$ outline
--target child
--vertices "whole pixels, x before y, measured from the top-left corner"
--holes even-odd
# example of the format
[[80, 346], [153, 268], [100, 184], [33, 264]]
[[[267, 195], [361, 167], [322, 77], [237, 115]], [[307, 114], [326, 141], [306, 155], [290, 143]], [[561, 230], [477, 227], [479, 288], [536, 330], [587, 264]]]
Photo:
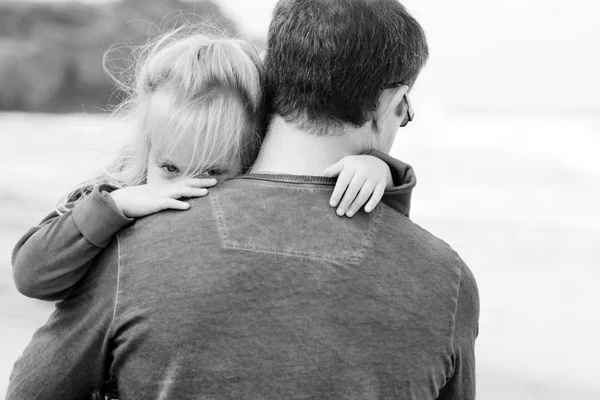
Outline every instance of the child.
[[190, 206], [178, 198], [204, 196], [217, 181], [244, 172], [251, 163], [260, 144], [259, 128], [262, 122], [261, 63], [257, 49], [243, 40], [212, 38], [199, 34], [190, 34], [179, 30], [159, 38], [141, 53], [127, 99], [117, 112], [133, 119], [135, 128], [129, 141], [101, 175], [81, 185], [64, 199], [54, 212], [45, 218], [40, 225], [29, 230], [18, 242], [13, 252], [13, 269], [16, 286], [25, 295], [45, 300], [59, 300], [66, 297], [75, 283], [86, 273], [91, 261], [111, 240], [116, 233], [137, 218], [166, 209], [184, 210]]
[[[61, 300], [68, 296], [73, 287], [88, 271], [95, 256], [110, 243], [115, 234], [138, 218], [166, 209], [185, 210], [190, 206], [180, 198], [206, 196], [208, 189], [219, 181], [247, 171], [253, 161], [260, 144], [260, 129], [264, 121], [261, 87], [261, 62], [258, 50], [247, 42], [235, 39], [212, 38], [199, 34], [181, 35], [176, 32], [163, 37], [147, 48], [137, 65], [135, 82], [121, 111], [136, 121], [136, 129], [131, 140], [100, 176], [83, 184], [63, 200], [56, 211], [47, 216], [39, 225], [30, 229], [17, 243], [12, 258], [15, 284], [20, 292], [27, 296], [45, 300]], [[332, 196], [331, 206], [339, 206], [337, 214], [351, 216], [366, 203], [366, 212], [372, 211], [382, 197], [385, 188], [393, 186], [392, 173], [386, 162], [369, 154], [344, 158], [323, 172], [329, 176], [343, 175]]]

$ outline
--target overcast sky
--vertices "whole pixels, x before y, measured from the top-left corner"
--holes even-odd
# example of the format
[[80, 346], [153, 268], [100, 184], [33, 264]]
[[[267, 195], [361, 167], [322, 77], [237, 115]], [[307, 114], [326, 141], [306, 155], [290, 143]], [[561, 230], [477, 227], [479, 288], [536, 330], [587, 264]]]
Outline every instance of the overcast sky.
[[[600, 115], [600, 25], [597, 21], [600, 10], [600, 0], [492, 0], [402, 0], [427, 31], [431, 54], [430, 60], [415, 87], [414, 96], [436, 104], [445, 109], [453, 109], [495, 112], [561, 114], [584, 113], [590, 115]], [[215, 0], [226, 14], [236, 21], [242, 30], [254, 36], [265, 37], [275, 0]]]

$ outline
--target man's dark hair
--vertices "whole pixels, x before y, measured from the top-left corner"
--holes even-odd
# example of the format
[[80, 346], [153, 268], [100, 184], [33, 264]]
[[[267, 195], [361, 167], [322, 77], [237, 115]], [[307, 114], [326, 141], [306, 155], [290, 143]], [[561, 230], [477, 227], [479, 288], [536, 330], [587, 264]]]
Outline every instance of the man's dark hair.
[[360, 127], [369, 120], [385, 85], [397, 82], [412, 86], [428, 57], [428, 49], [424, 32], [419, 24], [397, 0], [280, 0], [276, 6], [269, 29], [266, 61], [266, 93], [269, 111], [281, 115], [286, 121], [299, 123], [302, 128], [314, 130], [319, 134], [325, 134], [347, 122]]

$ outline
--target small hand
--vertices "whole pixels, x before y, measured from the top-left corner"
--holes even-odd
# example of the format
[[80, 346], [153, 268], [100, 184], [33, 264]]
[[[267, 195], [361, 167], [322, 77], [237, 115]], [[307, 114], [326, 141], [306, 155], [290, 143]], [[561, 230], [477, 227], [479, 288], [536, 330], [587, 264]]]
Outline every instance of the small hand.
[[183, 197], [201, 197], [209, 194], [206, 188], [214, 186], [218, 181], [215, 179], [205, 179], [192, 178], [171, 183], [149, 184], [128, 187], [116, 190], [110, 193], [115, 204], [126, 217], [135, 218], [152, 214], [166, 209], [185, 210], [191, 206], [188, 203], [178, 200]]
[[324, 175], [330, 177], [338, 176], [336, 184], [330, 200], [330, 206], [337, 207], [337, 214], [341, 216], [345, 215], [351, 218], [366, 202], [365, 209], [366, 212], [371, 212], [379, 202], [383, 196], [386, 187], [392, 180], [391, 172], [387, 164], [377, 157], [368, 155], [359, 155], [355, 156], [347, 156], [323, 171]]

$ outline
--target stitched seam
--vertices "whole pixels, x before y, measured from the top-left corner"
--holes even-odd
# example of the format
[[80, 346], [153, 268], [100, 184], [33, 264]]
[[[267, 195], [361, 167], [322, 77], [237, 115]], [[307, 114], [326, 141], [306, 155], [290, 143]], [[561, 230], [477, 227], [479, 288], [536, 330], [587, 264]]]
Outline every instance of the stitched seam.
[[223, 246], [227, 247], [227, 245], [230, 241], [228, 237], [222, 210], [219, 203], [217, 194], [213, 193], [209, 198], [215, 212], [215, 216], [217, 224], [218, 229], [220, 234]]
[[303, 190], [310, 189], [312, 190], [317, 189], [323, 191], [335, 189], [333, 185], [320, 184], [310, 183], [301, 183], [303, 184], [288, 182], [274, 182], [268, 181], [268, 187], [272, 187], [287, 188], [297, 190]]
[[120, 287], [121, 263], [121, 247], [119, 235], [116, 235], [117, 243], [117, 279], [115, 297], [114, 303], [113, 314], [111, 324], [111, 337], [114, 337], [115, 323], [118, 303]]
[[255, 180], [259, 180], [267, 182], [275, 182], [297, 184], [305, 184], [328, 185], [335, 185], [335, 179], [333, 178], [321, 176], [297, 175], [275, 174], [243, 174], [230, 179]]
[[[216, 194], [214, 194], [209, 198], [214, 208], [217, 225], [222, 241], [222, 245], [226, 248], [240, 250], [257, 251], [267, 253], [286, 255], [332, 261], [338, 261], [349, 262], [353, 264], [358, 264], [360, 261], [365, 249], [363, 241], [363, 250], [358, 255], [350, 257], [328, 256], [310, 252], [280, 249], [256, 245], [249, 245], [241, 244], [229, 239], [228, 235], [228, 231], [225, 223], [225, 219]], [[369, 232], [365, 236], [369, 236]]]
[[376, 208], [373, 217], [369, 230], [365, 236], [363, 241], [361, 250], [357, 256], [358, 262], [362, 261], [362, 259], [367, 248], [370, 248], [372, 245], [372, 240], [376, 230], [375, 228], [378, 224], [381, 214], [381, 208]]
[[[456, 300], [455, 309], [453, 315], [452, 337], [451, 340], [451, 350], [453, 358], [455, 359], [454, 341], [455, 337], [456, 322], [456, 318], [458, 310], [458, 302], [459, 298], [462, 279], [462, 274], [463, 270], [462, 263], [459, 258], [458, 254], [453, 250], [455, 258], [459, 263], [459, 276], [457, 288], [456, 293]], [[446, 379], [450, 380], [453, 376], [455, 372], [455, 364], [453, 361], [452, 366], [452, 374]]]
[[232, 250], [249, 251], [261, 252], [264, 253], [275, 254], [320, 260], [343, 262], [348, 262], [352, 264], [358, 264], [360, 260], [358, 257], [329, 257], [318, 254], [291, 250], [287, 250], [257, 246], [251, 246], [235, 244], [224, 244], [224, 247]]

